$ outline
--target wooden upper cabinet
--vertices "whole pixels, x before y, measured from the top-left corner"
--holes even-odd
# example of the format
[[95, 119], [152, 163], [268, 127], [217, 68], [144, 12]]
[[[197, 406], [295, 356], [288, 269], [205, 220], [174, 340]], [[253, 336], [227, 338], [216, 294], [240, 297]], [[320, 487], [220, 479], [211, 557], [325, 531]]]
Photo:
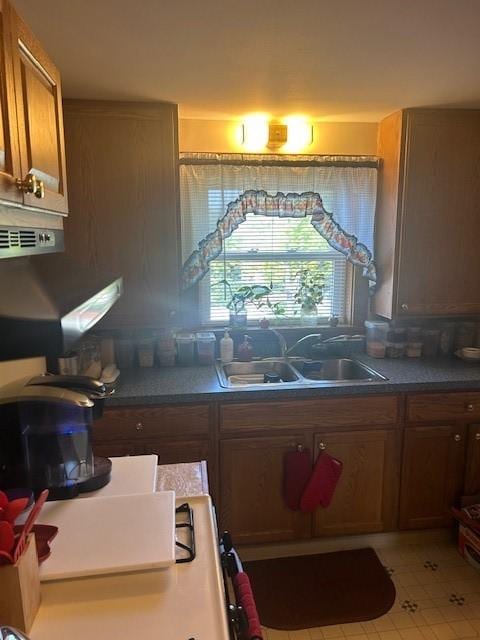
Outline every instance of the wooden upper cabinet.
[[22, 203], [23, 197], [16, 185], [16, 181], [21, 175], [15, 96], [15, 89], [13, 77], [13, 70], [11, 40], [11, 6], [3, 0], [0, 4], [0, 141], [0, 199], [18, 203]]
[[379, 282], [375, 299], [375, 313], [388, 318], [413, 315], [446, 315], [480, 313], [480, 256], [474, 239], [480, 231], [480, 218], [478, 214], [478, 202], [480, 198], [480, 111], [461, 109], [411, 109], [391, 115], [379, 124], [378, 154], [382, 159], [379, 180], [376, 220], [376, 259], [378, 267]]
[[61, 213], [67, 213], [67, 199], [65, 157], [60, 74], [58, 70], [27, 26], [12, 9], [11, 33], [13, 68], [13, 75], [15, 86], [20, 154], [21, 177], [25, 178], [28, 174], [32, 174], [43, 183], [44, 194], [42, 198], [40, 186], [36, 193], [24, 192], [23, 197], [23, 204]]

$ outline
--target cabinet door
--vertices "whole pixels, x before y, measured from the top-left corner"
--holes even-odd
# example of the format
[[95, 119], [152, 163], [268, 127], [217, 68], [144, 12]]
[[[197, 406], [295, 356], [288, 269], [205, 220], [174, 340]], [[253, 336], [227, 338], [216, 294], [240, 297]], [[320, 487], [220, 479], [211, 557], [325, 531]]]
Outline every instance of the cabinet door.
[[15, 88], [13, 78], [13, 71], [11, 41], [11, 8], [7, 1], [0, 3], [0, 199], [21, 203], [23, 199], [22, 193], [18, 190], [15, 180], [21, 176], [15, 96]]
[[291, 510], [284, 504], [282, 492], [284, 460], [285, 453], [295, 448], [298, 443], [307, 446], [306, 439], [303, 435], [240, 439], [222, 441], [220, 445], [220, 523], [222, 528], [230, 531], [236, 543], [249, 543], [283, 541], [309, 537], [311, 530], [311, 515]]
[[172, 322], [172, 312], [178, 309], [180, 262], [179, 246], [177, 106], [165, 103], [124, 103], [105, 101], [68, 101], [64, 102], [69, 184], [69, 204], [72, 215], [66, 226], [65, 238], [69, 258], [89, 272], [92, 286], [100, 285], [113, 273], [121, 273], [124, 278], [124, 294], [101, 323], [105, 327], [165, 326]]
[[480, 424], [472, 424], [467, 427], [466, 462], [465, 474], [464, 495], [475, 495], [480, 494]]
[[30, 30], [15, 13], [12, 22], [12, 37], [14, 73], [22, 178], [30, 173], [43, 182], [44, 190], [44, 197], [30, 193], [24, 193], [24, 204], [67, 214], [66, 174], [60, 74]]
[[405, 431], [400, 507], [400, 529], [428, 528], [448, 526], [451, 521], [449, 509], [462, 491], [463, 483], [465, 444], [465, 426], [431, 426], [408, 428]]
[[[480, 231], [478, 204], [480, 197], [480, 111], [476, 110], [431, 110], [407, 111], [406, 130], [405, 165], [396, 308], [397, 314], [455, 314], [480, 312], [480, 254], [475, 239]], [[454, 250], [461, 246], [461, 253]]]
[[203, 460], [207, 461], [209, 472], [213, 477], [212, 459], [210, 453], [210, 444], [208, 440], [202, 441], [158, 440], [154, 442], [145, 442], [144, 447], [144, 453], [149, 454], [155, 454], [158, 456], [159, 464], [170, 464], [194, 462], [198, 462]]
[[107, 457], [112, 457], [142, 455], [144, 454], [144, 445], [133, 441], [105, 441], [101, 442], [93, 442], [93, 450], [95, 455]]
[[324, 450], [343, 463], [343, 470], [332, 501], [328, 508], [319, 507], [314, 513], [314, 535], [318, 536], [374, 532], [388, 530], [394, 528], [397, 502], [399, 460], [398, 455], [399, 445], [397, 432], [393, 430], [367, 430], [369, 431], [331, 432], [316, 435], [314, 448], [316, 457]]

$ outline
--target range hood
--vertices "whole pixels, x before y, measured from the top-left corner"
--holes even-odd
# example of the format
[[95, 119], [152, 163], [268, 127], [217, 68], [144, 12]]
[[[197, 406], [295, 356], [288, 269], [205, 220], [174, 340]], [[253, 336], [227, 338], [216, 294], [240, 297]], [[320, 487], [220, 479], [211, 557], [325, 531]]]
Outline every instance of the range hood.
[[28, 258], [19, 258], [12, 260], [2, 260], [0, 264], [0, 360], [46, 355], [50, 371], [55, 371], [57, 358], [72, 349], [79, 339], [97, 323], [108, 311], [121, 295], [123, 286], [121, 277], [106, 278], [100, 286], [91, 284], [91, 276], [67, 260], [62, 263], [61, 272], [55, 278], [51, 271], [42, 270], [42, 262], [45, 258]]

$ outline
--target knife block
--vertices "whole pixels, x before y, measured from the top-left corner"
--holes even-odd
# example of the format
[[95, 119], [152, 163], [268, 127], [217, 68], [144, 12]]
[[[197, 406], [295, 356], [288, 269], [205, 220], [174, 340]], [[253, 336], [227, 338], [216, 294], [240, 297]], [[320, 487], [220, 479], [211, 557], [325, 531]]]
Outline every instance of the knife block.
[[16, 564], [8, 564], [0, 566], [0, 623], [17, 628], [25, 633], [29, 632], [34, 620], [40, 604], [40, 588], [39, 569], [35, 538], [34, 534], [28, 536], [25, 550]]

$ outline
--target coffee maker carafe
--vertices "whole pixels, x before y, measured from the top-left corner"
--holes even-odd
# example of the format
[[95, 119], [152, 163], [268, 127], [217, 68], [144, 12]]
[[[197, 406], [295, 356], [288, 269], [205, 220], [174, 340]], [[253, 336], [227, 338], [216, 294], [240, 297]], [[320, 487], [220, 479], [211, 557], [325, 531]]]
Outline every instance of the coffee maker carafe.
[[92, 423], [102, 412], [105, 387], [97, 380], [80, 376], [59, 376], [46, 375], [19, 380], [0, 389], [0, 488], [27, 487], [37, 493], [45, 488], [49, 489], [51, 499], [62, 499], [76, 496], [81, 492], [97, 489], [107, 484], [110, 478], [111, 464], [108, 459], [94, 457], [92, 449]]

